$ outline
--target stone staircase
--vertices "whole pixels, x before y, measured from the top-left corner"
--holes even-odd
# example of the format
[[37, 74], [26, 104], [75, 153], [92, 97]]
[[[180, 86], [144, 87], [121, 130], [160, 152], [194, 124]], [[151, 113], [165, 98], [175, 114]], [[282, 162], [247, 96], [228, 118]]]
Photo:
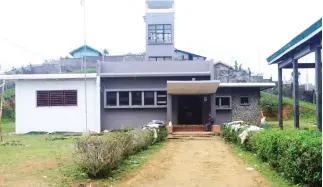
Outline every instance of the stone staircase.
[[197, 131], [195, 132], [174, 132], [170, 134], [169, 133], [168, 139], [200, 139], [211, 138], [215, 136], [217, 134], [214, 132]]

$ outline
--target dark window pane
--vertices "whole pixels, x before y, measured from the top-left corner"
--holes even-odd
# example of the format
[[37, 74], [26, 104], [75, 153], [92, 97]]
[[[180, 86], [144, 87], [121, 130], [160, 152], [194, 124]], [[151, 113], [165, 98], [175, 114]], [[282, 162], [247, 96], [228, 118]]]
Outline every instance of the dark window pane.
[[49, 106], [49, 91], [37, 91], [37, 107], [48, 106]]
[[117, 104], [117, 97], [116, 92], [106, 92], [106, 103], [107, 101], [106, 105], [109, 106], [116, 106]]
[[219, 108], [220, 104], [220, 98], [218, 97], [216, 97], [216, 108]]
[[142, 93], [141, 91], [133, 91], [132, 93], [131, 91], [132, 97], [132, 105], [142, 105], [142, 95], [141, 97]]
[[64, 91], [64, 105], [67, 106], [76, 106], [77, 104], [77, 91], [75, 90], [68, 90]]
[[145, 93], [144, 91], [144, 105], [154, 105], [154, 92], [150, 91], [146, 91]]
[[119, 92], [119, 105], [122, 105], [120, 106], [125, 105], [129, 105], [129, 92]]
[[165, 91], [158, 91], [157, 94], [157, 105], [166, 105], [167, 103], [167, 92]]
[[249, 105], [249, 97], [240, 97], [240, 104], [243, 105]]
[[63, 106], [64, 102], [63, 100], [64, 96], [63, 91], [50, 91], [50, 106]]
[[156, 57], [149, 57], [149, 59], [147, 60], [152, 61], [156, 61], [157, 60]]
[[224, 108], [230, 108], [230, 98], [228, 97], [222, 97], [221, 100], [221, 107]]

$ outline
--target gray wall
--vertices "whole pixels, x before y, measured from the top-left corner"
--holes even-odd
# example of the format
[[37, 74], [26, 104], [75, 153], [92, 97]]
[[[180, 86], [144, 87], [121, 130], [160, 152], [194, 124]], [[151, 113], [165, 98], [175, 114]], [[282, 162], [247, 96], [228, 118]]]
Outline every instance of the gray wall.
[[[222, 125], [223, 123], [232, 121], [232, 109], [217, 109], [216, 110], [215, 124]], [[233, 91], [229, 88], [218, 88], [218, 89], [215, 95], [217, 96], [215, 97], [220, 96], [232, 96], [232, 95], [231, 91]], [[232, 97], [231, 97], [231, 101], [232, 99]], [[232, 108], [232, 104], [231, 107]]]
[[[148, 123], [150, 121], [155, 119], [160, 120], [164, 120], [166, 123], [166, 108], [155, 108], [141, 109], [137, 108], [133, 109], [105, 109], [103, 101], [104, 101], [104, 89], [123, 89], [127, 90], [136, 89], [147, 89], [148, 92], [150, 88], [151, 89], [167, 89], [167, 80], [192, 80], [192, 78], [196, 78], [196, 80], [209, 80], [210, 76], [193, 76], [189, 77], [156, 77], [142, 78], [144, 77], [134, 78], [127, 77], [121, 78], [101, 78], [101, 90], [102, 88], [101, 97], [101, 126], [102, 130], [107, 129], [113, 129], [125, 127], [126, 125], [130, 125], [134, 127], [138, 127]], [[173, 96], [172, 103], [173, 110], [172, 111], [172, 123], [177, 122], [177, 116], [178, 96]]]
[[[146, 25], [146, 53], [147, 57], [152, 56], [169, 56], [173, 57], [175, 55], [174, 40], [174, 12], [167, 12], [163, 13], [146, 13], [145, 19]], [[151, 24], [171, 24], [172, 26], [172, 43], [168, 44], [148, 44], [148, 25]]]
[[104, 114], [102, 117], [103, 121], [100, 123], [102, 123], [101, 128], [102, 130], [109, 129], [117, 129], [129, 127], [141, 127], [149, 122], [153, 120], [164, 120], [166, 123], [166, 108], [156, 109], [157, 108], [153, 109], [104, 109]]
[[211, 68], [210, 63], [212, 62], [206, 61], [146, 61], [142, 62], [138, 61], [134, 61], [132, 62], [106, 62], [101, 64], [101, 73], [104, 77], [104, 75], [115, 74], [120, 74], [124, 73], [124, 74], [147, 73], [175, 73], [180, 75], [180, 74], [192, 72], [211, 72]]
[[155, 89], [153, 88], [160, 89], [167, 89], [167, 80], [192, 80], [192, 78], [195, 78], [195, 80], [209, 80], [211, 76], [187, 76], [183, 77], [146, 77], [148, 78], [142, 77], [135, 78], [129, 77], [109, 78], [101, 78], [102, 89]]

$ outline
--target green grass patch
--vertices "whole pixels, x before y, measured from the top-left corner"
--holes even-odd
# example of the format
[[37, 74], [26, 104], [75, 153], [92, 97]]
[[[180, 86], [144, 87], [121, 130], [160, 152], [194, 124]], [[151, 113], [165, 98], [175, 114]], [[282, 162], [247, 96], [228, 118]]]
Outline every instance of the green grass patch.
[[[300, 119], [300, 129], [312, 128], [316, 128], [316, 124], [315, 121], [311, 121]], [[283, 121], [283, 125], [284, 129], [294, 128], [294, 121], [292, 120], [285, 120], [287, 121]], [[279, 128], [279, 122], [277, 121], [272, 121], [270, 120], [266, 122], [269, 124], [270, 128]]]
[[4, 133], [16, 132], [15, 131], [15, 122], [9, 119], [2, 119], [1, 124], [3, 134]]
[[[278, 108], [278, 97], [279, 96], [264, 92], [261, 92], [261, 99], [267, 100], [271, 100], [272, 102], [272, 103], [271, 107], [275, 107], [273, 108], [276, 109]], [[301, 107], [303, 107], [310, 110], [316, 110], [316, 105], [312, 103], [301, 101], [299, 101], [300, 108]], [[283, 97], [283, 104], [293, 105], [293, 99], [288, 97]], [[265, 105], [264, 108], [266, 108]]]
[[256, 155], [250, 152], [245, 151], [240, 147], [236, 145], [232, 144], [232, 147], [233, 153], [242, 159], [252, 167], [254, 168], [261, 173], [271, 182], [271, 186], [276, 187], [292, 187], [297, 186], [286, 180], [280, 175], [271, 169], [268, 163], [265, 163], [260, 160]]
[[139, 152], [133, 155], [128, 156], [124, 161], [122, 161], [118, 167], [112, 171], [109, 177], [93, 180], [89, 180], [86, 174], [79, 171], [73, 162], [66, 162], [59, 165], [58, 169], [62, 175], [59, 179], [55, 178], [56, 181], [60, 181], [60, 185], [65, 185], [73, 183], [77, 186], [84, 185], [91, 183], [100, 186], [108, 186], [118, 181], [127, 175], [128, 172], [134, 171], [143, 165], [150, 157], [159, 152], [162, 147], [166, 144], [166, 140], [162, 142], [156, 143], [152, 145], [147, 149]]
[[[25, 181], [29, 181], [37, 183], [63, 187], [77, 184], [86, 183], [90, 180], [87, 175], [80, 170], [74, 162], [73, 157], [73, 153], [75, 146], [75, 142], [80, 138], [79, 134], [64, 133], [50, 134], [35, 134], [13, 135], [4, 133], [4, 139], [6, 144], [0, 146], [0, 184], [4, 184], [6, 186], [21, 185], [25, 185]], [[149, 148], [129, 156], [118, 165], [118, 167], [112, 171], [112, 175], [108, 178], [93, 180], [90, 181], [100, 184], [111, 183], [120, 179], [129, 171], [134, 170], [144, 164], [151, 155], [156, 153], [164, 146], [165, 142], [159, 142], [149, 146]], [[14, 122], [9, 121], [4, 123], [6, 132], [13, 131], [8, 129], [14, 128]], [[63, 139], [57, 138], [53, 139], [52, 136], [59, 137], [64, 137]], [[6, 180], [1, 180], [4, 175]]]
[[[316, 117], [316, 112], [315, 114], [316, 109], [316, 105], [312, 103], [301, 101], [299, 101], [300, 111], [300, 119], [307, 123], [315, 123]], [[278, 97], [279, 96], [264, 92], [261, 92], [260, 107], [261, 105], [262, 110], [266, 111], [277, 112], [278, 110]], [[288, 97], [283, 97], [283, 105], [288, 105], [293, 106], [293, 99]], [[289, 115], [287, 116], [293, 117], [293, 110], [291, 110]]]

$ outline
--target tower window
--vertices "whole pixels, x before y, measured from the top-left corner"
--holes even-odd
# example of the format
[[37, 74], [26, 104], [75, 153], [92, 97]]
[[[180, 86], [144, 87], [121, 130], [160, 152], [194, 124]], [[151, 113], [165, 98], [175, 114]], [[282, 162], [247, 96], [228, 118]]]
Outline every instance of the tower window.
[[149, 44], [160, 43], [171, 43], [172, 41], [172, 28], [170, 24], [151, 24], [149, 25], [148, 26], [148, 42]]

